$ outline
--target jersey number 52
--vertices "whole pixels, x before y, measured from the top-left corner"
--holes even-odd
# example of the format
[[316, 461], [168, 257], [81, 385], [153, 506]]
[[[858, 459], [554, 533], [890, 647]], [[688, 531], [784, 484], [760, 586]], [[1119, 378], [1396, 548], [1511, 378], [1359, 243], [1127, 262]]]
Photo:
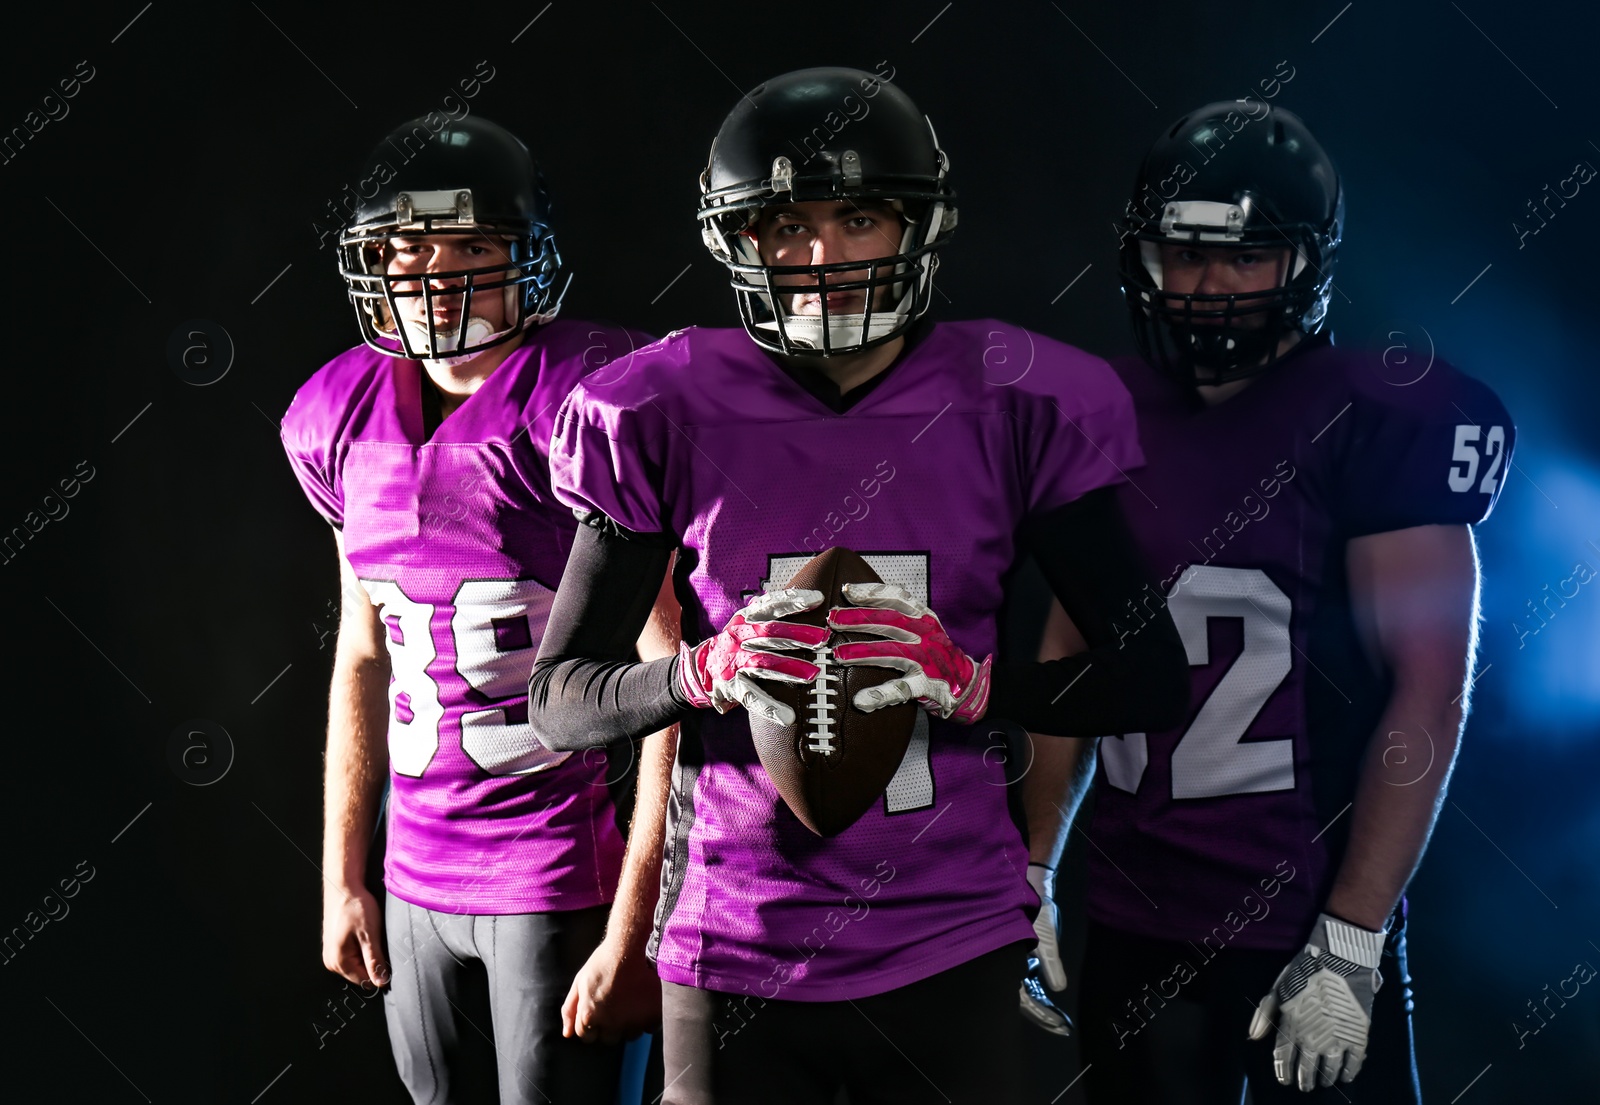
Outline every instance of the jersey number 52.
[[1473, 490], [1480, 463], [1480, 436], [1482, 460], [1489, 462], [1481, 481], [1477, 483], [1477, 490], [1484, 494], [1493, 495], [1498, 485], [1499, 473], [1504, 461], [1505, 430], [1501, 425], [1490, 426], [1485, 434], [1476, 424], [1460, 424], [1455, 427], [1454, 448], [1448, 478], [1448, 486], [1452, 492], [1463, 493]]

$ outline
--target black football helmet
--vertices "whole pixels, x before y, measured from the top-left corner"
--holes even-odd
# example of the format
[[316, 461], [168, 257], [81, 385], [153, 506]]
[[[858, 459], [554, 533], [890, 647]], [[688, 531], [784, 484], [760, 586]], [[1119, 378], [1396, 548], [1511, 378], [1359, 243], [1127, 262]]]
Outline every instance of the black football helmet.
[[[875, 347], [905, 332], [929, 307], [938, 251], [956, 226], [955, 194], [947, 181], [948, 160], [929, 122], [904, 92], [877, 74], [849, 68], [814, 68], [786, 73], [751, 90], [725, 119], [713, 143], [708, 167], [702, 175], [698, 215], [707, 249], [729, 269], [744, 328], [762, 348], [786, 354], [829, 356]], [[903, 228], [897, 251], [876, 259], [813, 265], [764, 265], [751, 232], [764, 206], [819, 200], [888, 202], [898, 214]], [[821, 315], [800, 315], [786, 311], [775, 280], [807, 276], [806, 290], [820, 293]], [[829, 314], [826, 292], [865, 291], [867, 300], [862, 314]], [[888, 288], [888, 304], [875, 309], [878, 288]], [[866, 276], [843, 281], [840, 276], [865, 270]]]
[[[427, 125], [432, 116], [413, 119], [390, 134], [368, 157], [361, 185], [376, 187], [372, 195], [363, 199], [339, 241], [340, 266], [365, 344], [385, 354], [423, 360], [459, 360], [514, 338], [531, 325], [553, 319], [561, 303], [555, 287], [562, 266], [549, 221], [550, 204], [543, 178], [525, 144], [494, 122], [471, 116], [449, 121], [438, 131]], [[505, 243], [512, 263], [429, 274], [429, 279], [387, 272], [386, 250], [393, 235], [470, 235]], [[489, 294], [504, 295], [506, 328], [496, 333], [482, 319], [472, 320], [472, 297]], [[434, 299], [445, 294], [463, 295], [462, 325], [452, 332], [438, 329], [431, 309]], [[427, 324], [404, 324], [396, 301], [419, 296], [425, 300]], [[452, 281], [449, 293], [434, 285], [440, 280]], [[421, 286], [405, 291], [396, 287], [404, 281]]]
[[[1149, 364], [1186, 383], [1217, 384], [1252, 376], [1276, 362], [1282, 337], [1295, 330], [1307, 336], [1320, 331], [1325, 321], [1345, 210], [1341, 178], [1331, 159], [1297, 116], [1264, 100], [1211, 103], [1179, 119], [1156, 141], [1139, 169], [1133, 197], [1119, 223], [1121, 279], [1139, 349]], [[1285, 276], [1277, 287], [1248, 294], [1175, 294], [1164, 289], [1160, 245], [1177, 244], [1290, 250]]]

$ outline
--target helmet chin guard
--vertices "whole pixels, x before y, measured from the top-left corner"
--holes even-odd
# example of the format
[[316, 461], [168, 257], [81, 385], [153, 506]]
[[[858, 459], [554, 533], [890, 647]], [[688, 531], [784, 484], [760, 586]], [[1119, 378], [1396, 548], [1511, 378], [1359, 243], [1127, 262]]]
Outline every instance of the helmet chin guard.
[[[702, 175], [699, 217], [707, 250], [728, 269], [743, 327], [762, 348], [787, 355], [829, 356], [853, 353], [889, 342], [905, 333], [929, 307], [939, 250], [956, 225], [955, 194], [947, 182], [948, 158], [939, 147], [932, 126], [903, 92], [877, 75], [853, 69], [819, 68], [786, 73], [752, 90], [728, 116], [713, 143], [709, 165]], [[754, 234], [764, 207], [818, 201], [886, 205], [898, 213], [903, 231], [896, 251], [881, 257], [816, 265], [773, 266], [763, 263]], [[865, 304], [847, 314], [829, 306], [829, 295], [856, 292]], [[795, 311], [790, 303], [799, 296], [815, 296], [817, 313]]]
[[474, 315], [468, 321], [463, 335], [459, 328], [452, 330], [432, 329], [409, 322], [404, 325], [409, 346], [416, 349], [459, 348], [467, 351], [452, 356], [432, 357], [425, 356], [417, 358], [430, 367], [459, 365], [471, 360], [484, 350], [509, 340], [520, 331], [511, 326], [497, 332], [489, 321]]
[[[1251, 377], [1271, 367], [1296, 338], [1318, 333], [1325, 325], [1344, 213], [1342, 184], [1336, 167], [1302, 122], [1290, 112], [1256, 101], [1212, 103], [1180, 119], [1155, 143], [1141, 167], [1132, 199], [1117, 226], [1122, 239], [1120, 270], [1130, 318], [1140, 352], [1152, 366], [1185, 384], [1215, 385]], [[1238, 294], [1183, 294], [1166, 290], [1159, 247], [1166, 244], [1198, 249], [1223, 247], [1288, 252], [1289, 262], [1274, 287]]]

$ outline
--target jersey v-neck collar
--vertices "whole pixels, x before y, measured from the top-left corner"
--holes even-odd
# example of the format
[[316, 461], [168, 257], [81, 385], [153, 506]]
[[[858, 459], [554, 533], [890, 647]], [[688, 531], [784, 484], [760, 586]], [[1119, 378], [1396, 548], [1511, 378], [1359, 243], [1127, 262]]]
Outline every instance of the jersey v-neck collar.
[[443, 412], [444, 394], [427, 370], [423, 369], [419, 372], [420, 404], [422, 424], [421, 444], [428, 444], [433, 440], [443, 421], [444, 416]]
[[777, 354], [763, 350], [775, 366], [810, 395], [836, 414], [846, 414], [874, 391], [906, 362], [934, 324], [923, 318], [907, 331], [904, 347], [892, 363], [871, 378], [845, 392], [841, 392], [839, 385], [824, 373], [805, 364], [786, 360]]
[[413, 447], [420, 448], [429, 445], [446, 443], [451, 440], [450, 427], [459, 426], [462, 413], [483, 394], [494, 389], [503, 389], [512, 374], [508, 370], [515, 358], [529, 355], [529, 346], [526, 340], [504, 358], [471, 394], [466, 396], [447, 417], [443, 413], [444, 394], [420, 361], [408, 359], [401, 361], [416, 375], [413, 383], [397, 370], [392, 376], [396, 403], [403, 432]]
[[1261, 395], [1274, 392], [1284, 378], [1284, 373], [1298, 371], [1301, 358], [1334, 344], [1331, 333], [1323, 331], [1303, 338], [1287, 351], [1272, 365], [1255, 376], [1250, 384], [1222, 402], [1214, 404], [1206, 403], [1195, 385], [1178, 382], [1145, 361], [1146, 368], [1156, 375], [1166, 400], [1193, 417], [1225, 422], [1237, 416], [1239, 411], [1253, 411]]

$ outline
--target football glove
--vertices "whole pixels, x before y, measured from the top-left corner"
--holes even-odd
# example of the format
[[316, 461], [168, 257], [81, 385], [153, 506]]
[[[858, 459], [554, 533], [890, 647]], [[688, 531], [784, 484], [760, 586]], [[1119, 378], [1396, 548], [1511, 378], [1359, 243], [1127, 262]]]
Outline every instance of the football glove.
[[1059, 991], [1067, 989], [1068, 979], [1060, 954], [1059, 939], [1060, 928], [1059, 911], [1055, 901], [1055, 869], [1042, 864], [1030, 863], [1027, 869], [1027, 880], [1041, 900], [1040, 910], [1032, 923], [1039, 941], [1032, 954], [1040, 960], [1040, 968], [1044, 983], [1052, 990]]
[[755, 680], [807, 683], [815, 679], [819, 671], [817, 664], [782, 653], [794, 651], [808, 652], [827, 642], [831, 632], [824, 627], [790, 623], [778, 620], [791, 614], [817, 608], [825, 598], [820, 591], [800, 589], [781, 589], [759, 596], [733, 615], [720, 633], [692, 647], [680, 644], [679, 684], [685, 698], [697, 708], [711, 707], [723, 714], [736, 704], [781, 726], [793, 724], [794, 711], [761, 689]]
[[1050, 999], [1046, 989], [1057, 991], [1066, 990], [1068, 979], [1059, 953], [1059, 912], [1054, 899], [1056, 871], [1042, 864], [1029, 864], [1027, 871], [1027, 880], [1040, 898], [1040, 909], [1033, 922], [1038, 941], [1028, 961], [1028, 972], [1023, 979], [1019, 996], [1023, 1015], [1045, 1031], [1064, 1036], [1070, 1035], [1070, 1020]]
[[1285, 1086], [1294, 1085], [1306, 1092], [1341, 1081], [1349, 1082], [1358, 1074], [1365, 1059], [1374, 996], [1382, 982], [1378, 968], [1386, 933], [1364, 930], [1324, 913], [1319, 916], [1305, 948], [1280, 974], [1270, 992], [1260, 1001], [1249, 1028], [1250, 1039], [1261, 1040], [1275, 1027], [1274, 1067], [1277, 1080]]
[[939, 717], [970, 725], [984, 715], [989, 695], [992, 655], [977, 663], [954, 644], [931, 609], [897, 585], [879, 584], [844, 584], [843, 593], [852, 606], [833, 608], [827, 622], [835, 629], [881, 637], [882, 641], [865, 641], [836, 645], [832, 653], [839, 664], [888, 667], [903, 672], [905, 677], [859, 691], [853, 698], [855, 706], [865, 712], [913, 701]]
[[1028, 959], [1028, 973], [1024, 976], [1019, 993], [1021, 1011], [1026, 1019], [1043, 1030], [1063, 1037], [1071, 1035], [1071, 1022], [1064, 1012], [1052, 1002], [1037, 973], [1039, 961], [1035, 956]]

